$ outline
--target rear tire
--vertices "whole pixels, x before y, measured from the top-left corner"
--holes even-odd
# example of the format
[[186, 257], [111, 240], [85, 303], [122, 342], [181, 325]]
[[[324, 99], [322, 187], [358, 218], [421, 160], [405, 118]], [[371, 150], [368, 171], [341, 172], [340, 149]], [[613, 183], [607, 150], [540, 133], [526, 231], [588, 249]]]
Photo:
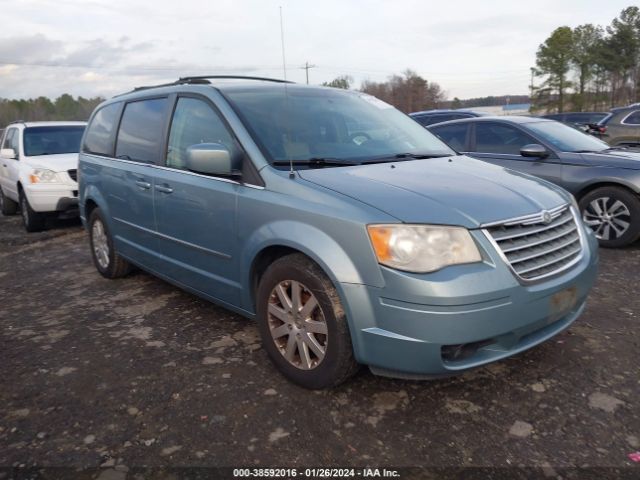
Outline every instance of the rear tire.
[[600, 245], [607, 248], [617, 248], [629, 245], [636, 241], [640, 236], [640, 197], [622, 187], [602, 187], [592, 191], [580, 199], [579, 204], [582, 219], [595, 233]]
[[302, 254], [291, 254], [277, 260], [270, 265], [260, 280], [257, 295], [257, 320], [263, 344], [271, 360], [284, 376], [305, 388], [318, 389], [336, 386], [345, 381], [357, 372], [359, 366], [354, 359], [348, 324], [338, 293], [330, 280], [318, 265]]
[[16, 214], [18, 208], [18, 204], [13, 200], [5, 196], [1, 187], [0, 189], [0, 211], [4, 216], [8, 216]]
[[20, 208], [23, 224], [27, 232], [38, 232], [44, 230], [46, 225], [46, 214], [42, 213], [36, 212], [31, 207], [24, 191], [20, 191], [19, 198]]
[[90, 215], [88, 224], [89, 230], [89, 235], [92, 257], [95, 267], [102, 276], [109, 279], [113, 279], [123, 277], [130, 273], [132, 269], [131, 264], [116, 252], [113, 245], [113, 240], [107, 225], [99, 208], [95, 208]]

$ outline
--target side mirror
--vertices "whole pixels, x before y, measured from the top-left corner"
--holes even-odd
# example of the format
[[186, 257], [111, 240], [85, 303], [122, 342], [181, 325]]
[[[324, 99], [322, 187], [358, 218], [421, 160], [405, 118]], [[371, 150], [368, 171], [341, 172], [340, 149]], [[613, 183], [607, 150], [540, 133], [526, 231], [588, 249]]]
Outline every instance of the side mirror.
[[16, 153], [13, 148], [4, 148], [0, 150], [0, 156], [5, 157], [5, 158], [16, 159], [17, 157]]
[[542, 159], [547, 157], [551, 154], [545, 147], [539, 144], [529, 144], [522, 147], [520, 151], [520, 155], [524, 157], [529, 157]]
[[186, 168], [194, 172], [203, 174], [229, 176], [239, 174], [240, 167], [239, 162], [224, 145], [216, 143], [202, 143], [188, 147], [186, 153]]

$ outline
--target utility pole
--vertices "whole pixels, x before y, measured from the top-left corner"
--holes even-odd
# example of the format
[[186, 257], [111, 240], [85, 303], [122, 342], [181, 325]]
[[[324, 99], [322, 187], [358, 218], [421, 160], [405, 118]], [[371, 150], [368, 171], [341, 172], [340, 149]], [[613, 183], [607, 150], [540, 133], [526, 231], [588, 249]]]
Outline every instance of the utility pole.
[[530, 96], [530, 100], [531, 100], [533, 96], [534, 86], [534, 80], [535, 68], [531, 67], [530, 69], [531, 73]]
[[529, 112], [532, 112], [532, 110], [534, 103], [534, 98], [533, 100], [534, 94], [534, 77], [536, 70], [533, 66], [530, 69], [531, 74], [530, 95], [529, 104], [530, 102]]
[[309, 84], [309, 69], [314, 68], [317, 66], [315, 65], [310, 65], [307, 60], [304, 66], [300, 67], [301, 69], [305, 69], [306, 71], [306, 84]]

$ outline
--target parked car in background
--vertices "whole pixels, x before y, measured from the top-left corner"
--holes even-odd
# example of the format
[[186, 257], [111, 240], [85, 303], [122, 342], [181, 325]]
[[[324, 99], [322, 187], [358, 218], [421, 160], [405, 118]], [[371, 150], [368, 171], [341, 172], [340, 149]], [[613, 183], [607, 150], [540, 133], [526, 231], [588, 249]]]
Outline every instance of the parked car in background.
[[453, 121], [428, 128], [453, 148], [470, 156], [517, 171], [537, 176], [561, 186], [571, 192], [578, 201], [583, 220], [595, 233], [601, 245], [608, 247], [621, 247], [635, 242], [640, 235], [640, 154], [613, 147], [591, 136], [556, 121], [530, 117], [485, 117], [474, 119]]
[[595, 125], [607, 116], [609, 112], [565, 112], [563, 113], [559, 113], [542, 115], [540, 118], [544, 118], [558, 121], [574, 127], [583, 131], [589, 131], [592, 125]]
[[612, 146], [635, 148], [640, 148], [640, 104], [634, 104], [627, 107], [615, 108], [603, 119], [599, 123], [592, 125], [588, 132], [606, 142]]
[[466, 109], [433, 109], [435, 110], [430, 110], [415, 112], [409, 114], [413, 119], [423, 126], [426, 126], [434, 124], [453, 120], [476, 117], [485, 115], [484, 113], [476, 112]]
[[54, 215], [63, 216], [78, 215], [78, 207], [77, 166], [80, 143], [86, 124], [85, 122], [17, 122], [7, 126], [1, 141], [0, 160], [0, 209], [3, 215], [14, 215], [19, 208], [25, 228], [30, 232], [42, 230], [45, 226], [46, 217]]
[[257, 321], [264, 348], [274, 364], [288, 378], [308, 388], [330, 387], [347, 379], [362, 363], [381, 375], [415, 378], [455, 374], [515, 354], [546, 340], [570, 325], [580, 314], [596, 273], [597, 243], [591, 231], [584, 227], [568, 193], [550, 183], [456, 154], [431, 133], [388, 104], [360, 92], [301, 85], [266, 79], [196, 77], [182, 79], [170, 85], [138, 89], [99, 105], [89, 121], [80, 156], [80, 207], [96, 269], [106, 278], [122, 277], [134, 264], [207, 299]]

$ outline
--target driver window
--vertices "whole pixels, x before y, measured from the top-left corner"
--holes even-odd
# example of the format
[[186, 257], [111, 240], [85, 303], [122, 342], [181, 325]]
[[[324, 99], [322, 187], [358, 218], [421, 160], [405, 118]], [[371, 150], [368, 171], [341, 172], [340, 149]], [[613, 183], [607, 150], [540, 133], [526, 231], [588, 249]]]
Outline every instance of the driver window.
[[3, 143], [2, 148], [13, 148], [17, 155], [18, 152], [17, 145], [18, 142], [14, 142], [14, 137], [16, 137], [15, 133], [18, 131], [14, 128], [12, 128], [8, 130]]
[[485, 122], [476, 122], [476, 146], [475, 151], [479, 153], [492, 153], [503, 154], [520, 155], [520, 149], [527, 144], [538, 143], [538, 142], [515, 127], [508, 125]]
[[186, 169], [186, 154], [188, 147], [198, 144], [207, 143], [216, 143], [224, 145], [232, 154], [236, 149], [234, 139], [216, 112], [204, 101], [198, 99], [182, 97], [178, 99], [173, 117], [169, 137], [166, 165], [173, 168]]

